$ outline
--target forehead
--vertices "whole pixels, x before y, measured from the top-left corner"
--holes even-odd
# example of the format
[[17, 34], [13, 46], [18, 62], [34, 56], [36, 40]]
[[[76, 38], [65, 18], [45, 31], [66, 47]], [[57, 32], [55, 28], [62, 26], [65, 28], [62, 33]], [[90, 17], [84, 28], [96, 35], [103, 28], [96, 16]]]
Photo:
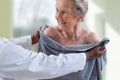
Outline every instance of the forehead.
[[56, 8], [61, 8], [68, 9], [72, 9], [73, 7], [72, 1], [70, 0], [56, 0]]

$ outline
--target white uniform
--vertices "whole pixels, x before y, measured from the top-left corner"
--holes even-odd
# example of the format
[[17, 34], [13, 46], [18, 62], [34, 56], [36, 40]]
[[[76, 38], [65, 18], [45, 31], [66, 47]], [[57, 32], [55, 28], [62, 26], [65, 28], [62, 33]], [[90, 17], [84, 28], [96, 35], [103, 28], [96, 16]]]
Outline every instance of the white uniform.
[[85, 65], [86, 61], [86, 57], [85, 53], [79, 53], [81, 54], [76, 53], [72, 54], [61, 54], [58, 56], [52, 55], [48, 56], [44, 54], [41, 52], [37, 53], [37, 52], [30, 51], [31, 43], [31, 38], [30, 36], [26, 36], [26, 37], [17, 38], [15, 39], [9, 40], [2, 38], [0, 38], [0, 77], [5, 78], [17, 80], [29, 80], [44, 79], [48, 79], [62, 76], [68, 74], [72, 72], [76, 72], [83, 69]]

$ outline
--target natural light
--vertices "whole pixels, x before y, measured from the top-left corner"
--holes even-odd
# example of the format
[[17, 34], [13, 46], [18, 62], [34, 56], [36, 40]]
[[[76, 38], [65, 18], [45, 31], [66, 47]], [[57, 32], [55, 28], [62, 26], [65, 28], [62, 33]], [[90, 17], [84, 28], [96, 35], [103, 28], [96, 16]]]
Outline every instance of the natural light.
[[[107, 61], [108, 59], [107, 65], [105, 69], [105, 78], [104, 76], [103, 80], [119, 80], [120, 64], [119, 65], [120, 61], [119, 54], [120, 56], [119, 49], [120, 49], [119, 47], [120, 43], [118, 43], [120, 39], [120, 34], [116, 32], [113, 28], [114, 27], [110, 25], [108, 21], [107, 23], [107, 19], [104, 19], [105, 17], [104, 11], [97, 5], [94, 2], [90, 1], [89, 2], [89, 10], [85, 19], [85, 25], [91, 30], [95, 32], [97, 32], [98, 35], [100, 35], [100, 37], [108, 37], [110, 39], [110, 43], [106, 45], [107, 49]], [[13, 0], [14, 2], [14, 6], [13, 10], [14, 16], [14, 28], [19, 28], [17, 27], [25, 28], [25, 27], [27, 28], [26, 31], [22, 31], [22, 29], [21, 32], [27, 32], [27, 30], [31, 30], [32, 33], [34, 31], [32, 30], [37, 26], [45, 23], [46, 24], [54, 25], [56, 24], [54, 15], [55, 13], [54, 7], [56, 2], [49, 4], [52, 0], [46, 1], [48, 0], [41, 1], [43, 0], [34, 0], [36, 1], [28, 0]], [[23, 34], [19, 34], [15, 36], [25, 35]], [[47, 9], [45, 4], [48, 4]], [[16, 32], [20, 31], [20, 29], [16, 29], [19, 30], [17, 31]], [[34, 8], [38, 8], [36, 9], [34, 11]], [[38, 13], [39, 14], [34, 14], [34, 13]], [[30, 28], [31, 26], [31, 29], [27, 29]], [[28, 5], [26, 4], [29, 4], [29, 7]], [[32, 24], [27, 24], [30, 23]], [[23, 4], [24, 2], [24, 6]], [[48, 7], [49, 5], [49, 9]], [[38, 9], [39, 7], [39, 11]], [[38, 1], [40, 2], [37, 2]], [[27, 8], [26, 6], [27, 5]], [[45, 21], [47, 22], [44, 22]], [[33, 26], [33, 29], [32, 28]]]
[[120, 42], [119, 44], [120, 40], [120, 36], [112, 27], [109, 23], [106, 23], [106, 35], [110, 40], [110, 42], [107, 47], [108, 52], [107, 53], [108, 61], [106, 71], [106, 80], [119, 80], [120, 78], [119, 79], [120, 73], [119, 74], [120, 71], [120, 52], [119, 54], [120, 46]]

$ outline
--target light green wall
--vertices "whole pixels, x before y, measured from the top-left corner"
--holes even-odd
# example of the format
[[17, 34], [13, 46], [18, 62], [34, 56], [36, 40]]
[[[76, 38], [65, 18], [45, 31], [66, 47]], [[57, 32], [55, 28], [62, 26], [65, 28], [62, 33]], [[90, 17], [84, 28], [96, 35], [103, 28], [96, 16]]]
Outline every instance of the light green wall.
[[7, 37], [7, 38], [11, 37], [11, 10], [12, 12], [11, 7], [11, 0], [0, 0], [0, 37]]
[[120, 0], [106, 0], [106, 13], [107, 19], [109, 23], [115, 31], [119, 33], [120, 35]]
[[[97, 33], [100, 39], [103, 39], [105, 36], [105, 21], [106, 23], [105, 19], [106, 21], [105, 11], [106, 7], [105, 6], [105, 1], [103, 0], [90, 0], [94, 3], [95, 3], [96, 6], [97, 4], [98, 10], [100, 8], [99, 12], [93, 16], [95, 16], [95, 33]], [[93, 6], [93, 8], [94, 8], [94, 7]]]
[[105, 14], [104, 13], [100, 13], [96, 15], [95, 16], [95, 23], [96, 27], [95, 28], [96, 32], [102, 40], [105, 36]]
[[111, 25], [114, 30], [120, 34], [120, 0], [91, 0], [94, 2], [100, 7], [104, 10], [105, 10], [106, 16], [105, 14], [106, 18], [106, 21]]

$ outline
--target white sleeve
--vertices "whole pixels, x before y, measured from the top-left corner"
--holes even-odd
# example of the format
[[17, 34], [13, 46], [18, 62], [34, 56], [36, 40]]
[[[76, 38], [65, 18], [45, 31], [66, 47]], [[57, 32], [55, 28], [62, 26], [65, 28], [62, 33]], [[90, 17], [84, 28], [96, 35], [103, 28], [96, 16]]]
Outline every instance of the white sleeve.
[[86, 55], [84, 53], [70, 54], [61, 54], [58, 56], [56, 56], [52, 55], [48, 56], [40, 52], [41, 53], [38, 53], [25, 49], [22, 47], [9, 42], [0, 41], [0, 77], [14, 79], [16, 80], [21, 79], [21, 80], [24, 79], [47, 79], [59, 77], [70, 73], [72, 72], [76, 72], [83, 69], [86, 62]]
[[9, 40], [9, 41], [14, 43], [18, 45], [20, 45], [24, 48], [30, 50], [31, 50], [32, 43], [31, 40], [31, 36], [21, 36], [23, 37], [18, 37], [10, 39]]

